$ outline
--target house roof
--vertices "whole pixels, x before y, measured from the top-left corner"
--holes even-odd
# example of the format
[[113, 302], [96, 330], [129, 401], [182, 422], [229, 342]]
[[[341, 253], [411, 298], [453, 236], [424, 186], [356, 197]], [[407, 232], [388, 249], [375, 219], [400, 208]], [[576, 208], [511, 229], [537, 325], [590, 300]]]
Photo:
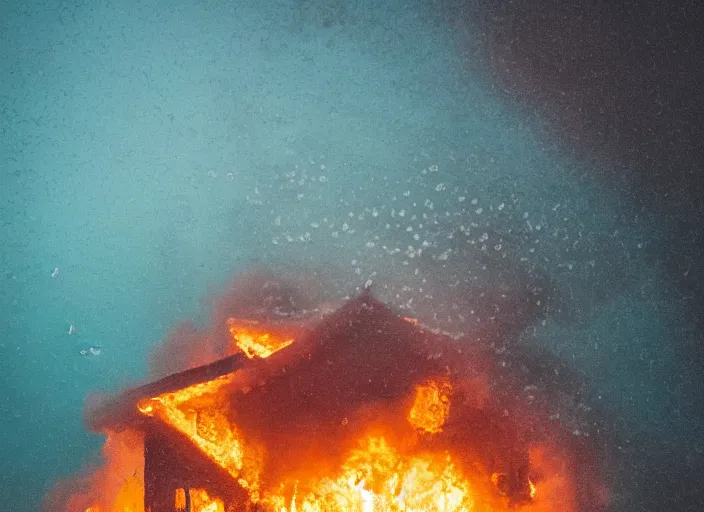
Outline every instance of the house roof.
[[[365, 290], [362, 294], [351, 300], [316, 324], [311, 331], [305, 332], [300, 340], [285, 349], [265, 360], [259, 359], [249, 359], [245, 354], [240, 352], [208, 364], [173, 374], [153, 382], [121, 392], [118, 396], [87, 409], [85, 416], [85, 422], [90, 429], [96, 432], [129, 428], [145, 429], [149, 419], [138, 411], [137, 405], [141, 400], [180, 390], [193, 385], [206, 382], [237, 371], [255, 367], [277, 365], [282, 356], [289, 357], [302, 350], [310, 352], [331, 338], [356, 338], [353, 327], [374, 324], [383, 325], [385, 332], [394, 325], [396, 330], [400, 328], [406, 331], [420, 331], [397, 315], [387, 306], [372, 295], [369, 290]], [[405, 341], [394, 336], [397, 342], [405, 343], [412, 337], [404, 336]]]

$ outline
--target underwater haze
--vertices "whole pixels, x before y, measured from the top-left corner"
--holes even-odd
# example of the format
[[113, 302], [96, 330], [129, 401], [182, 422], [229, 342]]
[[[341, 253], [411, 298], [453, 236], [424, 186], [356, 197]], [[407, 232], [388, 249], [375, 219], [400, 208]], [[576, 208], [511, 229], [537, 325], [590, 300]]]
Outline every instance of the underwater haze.
[[102, 438], [86, 432], [82, 417], [85, 397], [94, 390], [116, 390], [146, 375], [149, 352], [182, 320], [208, 318], [210, 302], [240, 272], [259, 267], [316, 273], [336, 298], [353, 295], [370, 282], [380, 299], [449, 333], [500, 333], [509, 345], [539, 346], [584, 374], [621, 440], [614, 468], [613, 510], [701, 510], [696, 473], [704, 468], [700, 348], [693, 348], [701, 336], [690, 294], [683, 292], [671, 266], [674, 225], [665, 206], [650, 212], [619, 172], [619, 151], [562, 131], [554, 109], [525, 100], [531, 90], [514, 81], [507, 88], [494, 71], [503, 65], [479, 22], [466, 15], [481, 9], [469, 2], [345, 0], [48, 2], [0, 2], [0, 171], [1, 386], [0, 493], [12, 511], [35, 511], [53, 482], [97, 459]]

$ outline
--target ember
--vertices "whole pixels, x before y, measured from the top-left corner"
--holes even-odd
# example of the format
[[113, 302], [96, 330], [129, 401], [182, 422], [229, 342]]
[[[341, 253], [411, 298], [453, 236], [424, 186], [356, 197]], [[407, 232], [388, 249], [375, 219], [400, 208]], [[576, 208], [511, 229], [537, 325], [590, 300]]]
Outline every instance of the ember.
[[225, 358], [125, 393], [90, 416], [93, 429], [132, 432], [130, 460], [144, 468], [119, 465], [123, 484], [107, 494], [99, 494], [105, 472], [96, 473], [81, 501], [69, 500], [58, 510], [94, 512], [232, 511], [309, 512], [425, 512], [506, 511], [518, 508], [530, 512], [603, 510], [593, 490], [599, 487], [593, 449], [588, 437], [576, 437], [549, 418], [546, 410], [520, 402], [520, 388], [502, 370], [491, 351], [429, 332], [418, 324], [398, 315], [366, 292], [332, 314], [308, 324], [227, 318], [226, 325], [233, 342]]

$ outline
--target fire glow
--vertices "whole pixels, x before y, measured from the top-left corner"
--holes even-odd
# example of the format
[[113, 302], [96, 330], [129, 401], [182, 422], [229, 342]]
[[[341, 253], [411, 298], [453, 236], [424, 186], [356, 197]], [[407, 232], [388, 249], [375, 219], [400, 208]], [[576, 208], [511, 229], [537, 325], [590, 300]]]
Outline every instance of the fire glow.
[[276, 332], [274, 326], [263, 326], [257, 321], [229, 318], [227, 320], [228, 330], [231, 334], [234, 345], [251, 359], [255, 357], [265, 358], [293, 343], [295, 339], [296, 329], [290, 326]]
[[[148, 508], [149, 512], [184, 510], [191, 512], [261, 511], [266, 512], [467, 512], [474, 511], [577, 512], [584, 510], [576, 489], [582, 458], [575, 455], [570, 436], [519, 405], [513, 404], [489, 385], [487, 354], [425, 331], [415, 323], [398, 316], [370, 296], [362, 296], [305, 330], [298, 324], [272, 323], [270, 332], [264, 323], [228, 317], [226, 323], [234, 368], [206, 380], [130, 400], [135, 415], [124, 422], [140, 425], [146, 436], [143, 443], [133, 442], [130, 460], [149, 458], [162, 438], [168, 440], [165, 459], [183, 456], [189, 462], [201, 457], [209, 462], [183, 463], [173, 461], [179, 473], [158, 481], [171, 483], [169, 505]], [[122, 465], [108, 460], [124, 478], [123, 485], [74, 510], [89, 512], [145, 512], [145, 502], [161, 503], [143, 476], [151, 470]], [[212, 472], [215, 476], [199, 479], [198, 471]], [[97, 472], [89, 484], [96, 490], [99, 485]]]
[[432, 434], [441, 432], [444, 424], [449, 414], [449, 409], [450, 405], [449, 394], [451, 390], [449, 383], [445, 382], [430, 381], [426, 384], [420, 385], [416, 388], [416, 398], [409, 412], [408, 421], [416, 428]]
[[187, 437], [205, 454], [237, 480], [245, 487], [249, 487], [245, 478], [241, 475], [244, 457], [241, 436], [236, 427], [230, 424], [222, 412], [226, 406], [222, 403], [221, 396], [218, 391], [230, 381], [229, 376], [224, 376], [205, 383], [194, 385], [181, 390], [141, 401], [138, 405], [139, 411], [148, 416], [155, 416]]

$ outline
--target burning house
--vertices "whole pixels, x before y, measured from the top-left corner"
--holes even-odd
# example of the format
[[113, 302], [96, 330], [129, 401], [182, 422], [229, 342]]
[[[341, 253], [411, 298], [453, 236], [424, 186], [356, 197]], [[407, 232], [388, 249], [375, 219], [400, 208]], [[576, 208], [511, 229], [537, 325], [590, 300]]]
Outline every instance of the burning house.
[[[606, 508], [598, 438], [589, 431], [588, 408], [548, 388], [525, 357], [519, 362], [486, 346], [466, 343], [434, 331], [396, 313], [367, 291], [323, 316], [268, 321], [228, 317], [226, 324], [232, 342], [225, 357], [209, 364], [189, 369], [125, 392], [90, 412], [88, 421], [92, 430], [107, 433], [106, 464], [119, 465], [120, 472], [97, 471], [86, 482], [85, 488], [65, 499], [61, 509], [85, 512], [147, 511], [151, 512], [300, 511], [523, 511], [538, 512], [600, 511]], [[542, 373], [553, 379], [560, 369], [553, 365]], [[525, 373], [530, 370], [535, 380], [527, 384]]]

